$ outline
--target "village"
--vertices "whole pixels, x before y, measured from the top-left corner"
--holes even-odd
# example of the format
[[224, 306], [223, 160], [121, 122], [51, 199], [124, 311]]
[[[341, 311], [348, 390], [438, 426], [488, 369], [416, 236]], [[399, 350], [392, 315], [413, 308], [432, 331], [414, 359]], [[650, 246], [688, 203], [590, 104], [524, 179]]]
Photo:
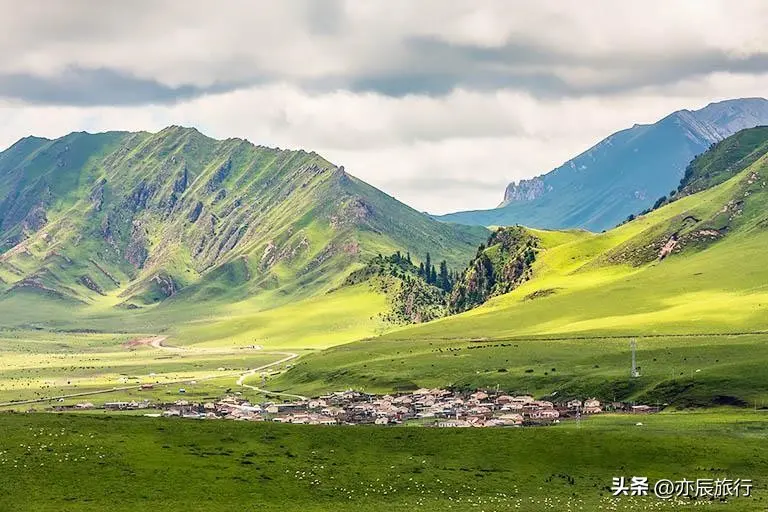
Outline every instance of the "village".
[[[182, 399], [169, 403], [159, 404], [147, 402], [108, 402], [99, 408], [112, 411], [135, 410], [147, 410], [145, 417], [178, 417], [198, 419], [225, 419], [245, 421], [268, 421], [282, 423], [318, 425], [385, 425], [418, 424], [430, 427], [450, 428], [463, 427], [512, 427], [544, 425], [570, 419], [575, 420], [605, 412], [644, 414], [658, 412], [658, 407], [613, 402], [605, 404], [594, 398], [584, 400], [574, 399], [559, 403], [535, 399], [530, 395], [514, 396], [495, 391], [456, 392], [443, 389], [422, 389], [409, 393], [379, 396], [350, 390], [299, 401], [253, 404], [237, 393], [214, 402], [194, 403]], [[87, 410], [96, 408], [92, 403], [82, 403], [72, 406], [59, 406], [57, 410]]]

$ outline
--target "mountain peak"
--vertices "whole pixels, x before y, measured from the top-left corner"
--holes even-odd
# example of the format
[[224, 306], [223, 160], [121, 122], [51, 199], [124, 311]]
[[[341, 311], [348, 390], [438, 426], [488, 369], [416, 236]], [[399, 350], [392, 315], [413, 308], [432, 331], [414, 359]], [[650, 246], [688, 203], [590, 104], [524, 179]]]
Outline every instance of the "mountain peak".
[[615, 133], [551, 172], [532, 179], [510, 184], [507, 188], [504, 201], [499, 208], [484, 211], [464, 212], [437, 217], [446, 221], [485, 226], [521, 224], [539, 228], [583, 228], [599, 231], [615, 226], [629, 216], [649, 208], [659, 198], [677, 188], [689, 162], [712, 145], [742, 130], [768, 124], [768, 100], [756, 97], [717, 101], [697, 110], [684, 109], [673, 112], [654, 124], [638, 125]]
[[97, 300], [110, 290], [135, 307], [152, 304], [182, 293], [204, 298], [228, 294], [241, 298], [283, 287], [286, 297], [300, 288], [305, 295], [331, 288], [340, 275], [376, 252], [391, 249], [438, 256], [457, 266], [468, 259], [488, 233], [482, 229], [446, 225], [419, 213], [357, 179], [313, 152], [278, 150], [256, 146], [242, 139], [216, 140], [205, 136], [196, 129], [174, 125], [153, 134], [118, 132], [94, 135], [73, 134], [51, 141], [31, 137], [12, 150], [0, 153], [0, 270], [23, 256], [26, 270], [15, 272], [11, 285], [27, 289], [51, 290], [84, 303]]

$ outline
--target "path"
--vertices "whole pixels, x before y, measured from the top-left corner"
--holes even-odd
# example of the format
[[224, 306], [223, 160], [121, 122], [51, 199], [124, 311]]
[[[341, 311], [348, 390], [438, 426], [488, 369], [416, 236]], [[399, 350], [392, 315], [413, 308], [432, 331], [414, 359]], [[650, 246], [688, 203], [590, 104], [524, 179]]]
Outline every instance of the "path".
[[286, 357], [280, 360], [248, 371], [240, 376], [236, 383], [239, 386], [245, 387], [260, 393], [267, 395], [281, 396], [289, 398], [294, 398], [300, 400], [308, 400], [308, 398], [303, 396], [294, 394], [270, 391], [247, 384], [245, 384], [245, 380], [249, 377], [254, 375], [259, 372], [267, 369], [290, 361], [299, 357], [298, 354], [286, 352], [269, 352], [276, 354], [285, 355]]

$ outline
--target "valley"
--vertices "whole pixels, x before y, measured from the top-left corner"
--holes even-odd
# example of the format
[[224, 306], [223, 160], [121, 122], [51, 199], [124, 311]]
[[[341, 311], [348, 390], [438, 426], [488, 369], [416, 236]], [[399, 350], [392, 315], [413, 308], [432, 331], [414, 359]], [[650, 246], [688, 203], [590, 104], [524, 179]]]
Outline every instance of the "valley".
[[[197, 229], [188, 225], [176, 236], [161, 222], [147, 263], [137, 268], [97, 235], [89, 240], [92, 252], [82, 253], [86, 237], [61, 230], [67, 217], [52, 200], [45, 226], [20, 228], [26, 239], [0, 255], [0, 359], [0, 426], [7, 441], [0, 446], [0, 463], [16, 466], [6, 485], [21, 485], [16, 479], [47, 479], [45, 467], [59, 467], [60, 485], [67, 486], [98, 466], [107, 476], [99, 486], [121, 481], [126, 511], [146, 499], [175, 511], [184, 492], [208, 510], [235, 510], [233, 504], [212, 497], [231, 491], [244, 499], [323, 510], [341, 498], [364, 510], [444, 510], [448, 504], [532, 510], [592, 509], [645, 510], [683, 507], [683, 501], [612, 500], [609, 473], [640, 472], [656, 478], [713, 475], [755, 479], [754, 498], [710, 505], [718, 510], [761, 510], [768, 476], [764, 450], [768, 381], [764, 369], [768, 356], [768, 271], [764, 265], [768, 236], [768, 133], [757, 127], [723, 141], [691, 163], [677, 194], [604, 234], [577, 230], [560, 231], [514, 226], [492, 232], [442, 225], [375, 192], [366, 192], [367, 213], [339, 233], [332, 225], [335, 198], [321, 231], [306, 230], [314, 256], [259, 269], [259, 259], [273, 250], [252, 240], [207, 269], [181, 248]], [[406, 393], [423, 387], [470, 391], [487, 388], [559, 402], [573, 398], [651, 404], [663, 411], [641, 419], [611, 414], [537, 427], [462, 430], [409, 427], [300, 426], [142, 417], [132, 412], [92, 410], [39, 414], [83, 402], [204, 403], [235, 395], [250, 403], [290, 401], [350, 389], [379, 394]], [[78, 450], [81, 443], [68, 432], [93, 434], [99, 458], [65, 466], [28, 436], [55, 432]], [[52, 487], [17, 510], [57, 510], [65, 499], [79, 510], [98, 510], [103, 504], [95, 487], [70, 499], [65, 487]], [[316, 280], [306, 264], [333, 244], [322, 246], [331, 231], [357, 243], [358, 254], [334, 253]], [[193, 466], [195, 490], [178, 478], [140, 490], [154, 470]], [[121, 284], [99, 284], [101, 294], [77, 275], [95, 276], [100, 266]], [[431, 253], [451, 271], [424, 275], [421, 254]], [[395, 232], [375, 227], [381, 211], [402, 214]], [[639, 376], [630, 376], [630, 341], [636, 341]], [[365, 450], [358, 445], [369, 438], [381, 444]], [[423, 235], [436, 225], [446, 238]], [[131, 437], [130, 451], [120, 442], [122, 434]], [[215, 489], [202, 483], [206, 477], [222, 485]], [[427, 231], [412, 229], [410, 215]], [[157, 292], [173, 281], [173, 293]], [[435, 447], [462, 446], [449, 452]]]

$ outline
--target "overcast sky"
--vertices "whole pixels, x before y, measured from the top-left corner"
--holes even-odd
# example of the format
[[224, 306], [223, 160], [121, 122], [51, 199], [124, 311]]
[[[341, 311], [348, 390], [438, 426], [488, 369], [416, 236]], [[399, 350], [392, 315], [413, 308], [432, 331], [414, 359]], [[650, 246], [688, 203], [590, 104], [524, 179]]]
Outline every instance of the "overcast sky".
[[194, 126], [214, 138], [243, 137], [257, 144], [313, 150], [414, 207], [436, 213], [496, 206], [508, 181], [545, 173], [613, 132], [637, 123], [653, 122], [676, 109], [699, 108], [712, 101], [743, 96], [768, 96], [768, 1], [646, 0], [639, 2], [596, 1], [308, 0], [255, 1], [149, 0], [0, 0], [6, 14], [0, 20], [0, 148], [28, 134], [56, 137], [72, 131], [157, 130], [171, 124]]

